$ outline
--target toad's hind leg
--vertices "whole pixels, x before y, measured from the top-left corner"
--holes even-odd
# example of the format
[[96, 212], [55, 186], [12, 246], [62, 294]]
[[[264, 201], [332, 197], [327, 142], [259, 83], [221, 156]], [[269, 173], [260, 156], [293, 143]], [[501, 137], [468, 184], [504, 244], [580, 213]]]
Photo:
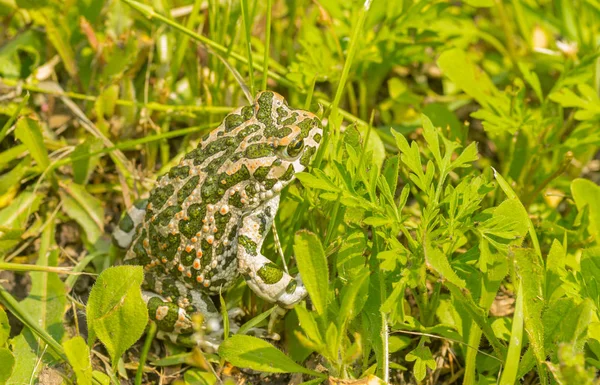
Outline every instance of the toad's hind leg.
[[306, 296], [307, 292], [299, 278], [292, 277], [267, 258], [260, 252], [264, 239], [270, 228], [279, 203], [279, 195], [264, 204], [263, 209], [252, 215], [245, 217], [238, 235], [238, 263], [239, 271], [245, 276], [248, 286], [259, 296], [267, 301], [275, 303], [284, 308], [290, 308], [300, 301]]

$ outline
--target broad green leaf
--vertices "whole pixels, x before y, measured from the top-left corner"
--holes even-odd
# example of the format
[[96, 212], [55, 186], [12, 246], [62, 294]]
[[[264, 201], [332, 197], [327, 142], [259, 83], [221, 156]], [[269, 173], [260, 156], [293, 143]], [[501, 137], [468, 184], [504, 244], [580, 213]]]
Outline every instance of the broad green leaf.
[[523, 284], [521, 281], [517, 294], [515, 310], [513, 317], [512, 327], [509, 346], [504, 366], [504, 370], [500, 379], [499, 385], [513, 385], [516, 383], [521, 351], [523, 343], [523, 333], [524, 313], [523, 304], [524, 300], [523, 291]]
[[[21, 302], [22, 309], [32, 317], [37, 323], [39, 327], [47, 331], [55, 341], [60, 341], [64, 335], [63, 316], [67, 307], [66, 289], [64, 284], [59, 278], [57, 273], [39, 272], [30, 272], [32, 283], [31, 289], [27, 298]], [[54, 226], [47, 226], [42, 234], [38, 258], [36, 264], [38, 266], [49, 266], [54, 267], [58, 266], [58, 260], [59, 252], [54, 241]]]
[[531, 347], [536, 358], [538, 367], [538, 373], [541, 378], [543, 384], [547, 383], [545, 368], [544, 364], [546, 357], [544, 341], [544, 326], [542, 322], [542, 313], [545, 302], [543, 295], [544, 281], [544, 266], [540, 264], [533, 249], [513, 249], [516, 267], [516, 274], [520, 282], [519, 290], [523, 296], [523, 309], [525, 328], [529, 338]]
[[422, 381], [425, 377], [427, 373], [427, 366], [432, 370], [436, 369], [437, 366], [435, 361], [429, 348], [425, 346], [419, 346], [406, 355], [406, 360], [410, 362], [414, 361], [413, 374], [418, 382]]
[[41, 194], [24, 191], [14, 199], [11, 205], [0, 210], [0, 222], [4, 227], [11, 228], [23, 228], [28, 220], [30, 214], [36, 212], [43, 197]]
[[329, 283], [329, 275], [327, 259], [324, 252], [320, 239], [314, 234], [308, 231], [300, 231], [296, 233], [294, 243], [294, 253], [303, 282], [318, 313], [322, 316], [325, 312], [327, 302]]
[[27, 117], [21, 117], [17, 122], [15, 131], [15, 135], [22, 143], [26, 145], [31, 155], [36, 161], [41, 168], [46, 169], [50, 163], [46, 146], [45, 146], [41, 130], [38, 121], [32, 119]]
[[148, 322], [147, 308], [141, 296], [141, 286], [143, 279], [143, 271], [141, 266], [118, 266], [107, 269], [101, 273], [91, 291], [87, 307], [87, 318], [90, 331], [89, 344], [93, 343], [96, 337], [105, 345], [111, 357], [114, 367], [123, 353], [141, 337]]
[[492, 96], [498, 91], [488, 75], [479, 68], [473, 64], [464, 51], [458, 48], [455, 48], [450, 50], [443, 52], [438, 59], [438, 65], [444, 74], [456, 85], [482, 105], [488, 107], [493, 101]]
[[228, 361], [233, 365], [242, 368], [248, 368], [264, 372], [275, 373], [303, 373], [321, 377], [321, 374], [300, 366], [279, 350], [269, 343], [261, 339], [255, 337], [243, 335], [234, 335], [222, 343], [219, 347], [218, 353], [224, 359]]
[[[32, 70], [38, 66], [40, 59], [40, 52], [43, 52], [42, 34], [37, 32], [30, 28], [4, 44], [0, 49], [0, 75], [10, 78], [18, 78], [22, 76], [22, 72], [29, 74]], [[30, 64], [30, 67], [25, 68], [23, 64]]]
[[600, 241], [600, 187], [591, 181], [579, 178], [572, 181], [571, 186], [571, 192], [575, 201], [578, 210], [582, 211], [585, 206], [588, 206], [589, 212], [589, 232], [595, 237], [597, 242]]
[[4, 384], [10, 377], [13, 371], [13, 368], [15, 364], [15, 359], [13, 355], [9, 349], [4, 347], [0, 347], [0, 384]]
[[184, 374], [185, 385], [212, 385], [218, 383], [217, 379], [213, 373], [205, 371], [202, 371], [199, 369], [192, 368], [192, 369], [187, 370]]
[[30, 384], [32, 379], [36, 379], [43, 366], [38, 364], [39, 359], [22, 333], [10, 341], [12, 353], [15, 359], [15, 363], [13, 369], [12, 374], [6, 383], [6, 385], [17, 385]]
[[92, 385], [92, 368], [89, 349], [84, 339], [80, 335], [73, 338], [62, 343], [69, 362], [76, 375], [77, 383], [81, 385]]
[[10, 335], [10, 325], [8, 320], [8, 316], [3, 308], [0, 308], [0, 347], [4, 347], [7, 342]]

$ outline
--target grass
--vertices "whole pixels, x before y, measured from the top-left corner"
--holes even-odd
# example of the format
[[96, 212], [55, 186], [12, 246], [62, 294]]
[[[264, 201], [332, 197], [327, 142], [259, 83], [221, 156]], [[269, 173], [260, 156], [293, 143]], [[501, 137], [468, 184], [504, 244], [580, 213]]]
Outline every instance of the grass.
[[[600, 6], [596, 0], [541, 2], [515, 0], [423, 1], [179, 1], [87, 0], [79, 2], [0, 0], [0, 361], [0, 383], [171, 383], [188, 384], [288, 382], [311, 384], [340, 380], [366, 380], [397, 384], [599, 384], [600, 358], [600, 156], [600, 58]], [[269, 234], [262, 253], [302, 277], [310, 296], [275, 325], [282, 341], [263, 340], [247, 334], [254, 327], [265, 327], [276, 310], [249, 290], [242, 279], [220, 297], [221, 313], [238, 306], [247, 312], [237, 333], [226, 336], [216, 353], [186, 348], [155, 339], [140, 292], [142, 268], [123, 265], [110, 251], [110, 235], [122, 211], [152, 188], [157, 177], [170, 169], [232, 110], [266, 88], [283, 94], [291, 106], [313, 111], [324, 121], [325, 140], [311, 168], [284, 190], [276, 221], [283, 257]]]

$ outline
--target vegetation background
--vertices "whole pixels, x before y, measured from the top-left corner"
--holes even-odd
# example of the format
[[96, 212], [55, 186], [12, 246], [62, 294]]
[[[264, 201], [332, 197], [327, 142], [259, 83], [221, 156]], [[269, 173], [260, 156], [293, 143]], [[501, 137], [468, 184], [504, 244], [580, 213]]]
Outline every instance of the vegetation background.
[[[599, 384], [600, 354], [600, 159], [600, 1], [592, 0], [337, 1], [333, 0], [146, 0], [0, 0], [0, 303], [0, 384], [219, 383], [351, 383], [355, 380], [401, 384]], [[150, 337], [140, 339], [148, 323], [140, 296], [141, 268], [119, 266], [109, 253], [110, 235], [122, 211], [151, 188], [156, 176], [166, 172], [231, 110], [247, 103], [246, 97], [264, 89], [280, 92], [292, 106], [317, 112], [326, 126], [326, 143], [312, 168], [284, 192], [276, 226], [290, 270], [301, 273], [311, 298], [288, 313], [279, 326], [283, 341], [264, 341], [245, 334], [251, 327], [264, 325], [273, 307], [253, 295], [241, 281], [221, 298], [221, 310], [241, 305], [247, 312], [242, 328], [214, 353], [189, 352]], [[271, 236], [264, 252], [281, 265]]]

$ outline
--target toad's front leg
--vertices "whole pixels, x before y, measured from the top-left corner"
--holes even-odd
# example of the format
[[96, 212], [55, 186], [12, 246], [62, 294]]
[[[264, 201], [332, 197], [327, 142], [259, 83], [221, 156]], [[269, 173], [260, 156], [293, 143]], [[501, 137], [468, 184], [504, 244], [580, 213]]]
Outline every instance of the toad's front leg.
[[277, 197], [265, 204], [265, 207], [271, 207], [271, 210], [262, 210], [243, 219], [242, 227], [238, 235], [238, 266], [240, 273], [244, 275], [248, 286], [259, 296], [267, 301], [275, 303], [284, 308], [290, 308], [299, 302], [307, 295], [307, 291], [300, 280], [289, 275], [267, 258], [261, 254], [261, 248], [265, 237], [270, 229], [273, 219], [269, 213], [276, 213], [279, 201]]

